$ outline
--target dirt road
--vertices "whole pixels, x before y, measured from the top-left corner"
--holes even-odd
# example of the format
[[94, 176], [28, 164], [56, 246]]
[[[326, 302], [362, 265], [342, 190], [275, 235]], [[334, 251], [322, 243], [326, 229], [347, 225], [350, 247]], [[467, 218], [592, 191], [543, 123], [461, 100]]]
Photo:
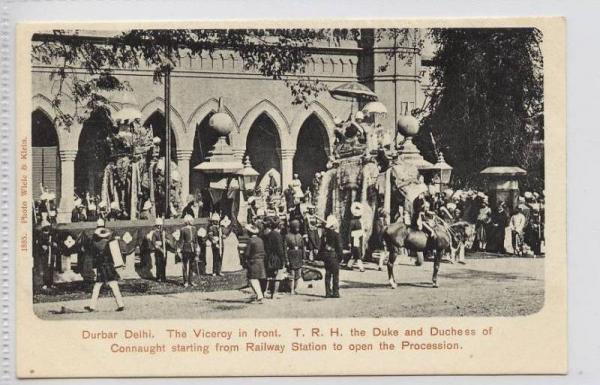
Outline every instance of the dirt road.
[[[304, 282], [295, 297], [284, 293], [279, 299], [267, 300], [262, 305], [246, 303], [251, 296], [250, 289], [137, 296], [126, 297], [126, 309], [122, 312], [114, 312], [115, 304], [111, 297], [100, 298], [97, 312], [89, 313], [82, 311], [88, 300], [74, 300], [63, 302], [39, 303], [34, 305], [34, 312], [43, 319], [154, 319], [177, 318], [225, 318], [352, 317], [416, 317], [439, 316], [512, 316], [533, 314], [542, 308], [544, 300], [544, 259], [499, 258], [469, 260], [467, 265], [442, 264], [439, 277], [440, 289], [431, 288], [432, 262], [416, 268], [407, 258], [394, 268], [399, 287], [394, 290], [390, 288], [385, 271], [377, 271], [375, 265], [368, 265], [366, 272], [342, 270], [340, 274], [340, 299], [324, 299], [323, 281], [314, 282], [312, 289]], [[62, 305], [67, 312], [60, 314]]]

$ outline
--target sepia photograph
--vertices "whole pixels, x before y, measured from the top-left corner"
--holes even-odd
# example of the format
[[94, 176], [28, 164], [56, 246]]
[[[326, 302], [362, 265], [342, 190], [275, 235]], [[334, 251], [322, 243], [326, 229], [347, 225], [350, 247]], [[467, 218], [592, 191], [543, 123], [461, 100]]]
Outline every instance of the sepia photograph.
[[42, 320], [107, 320], [285, 318], [519, 317], [535, 314], [544, 307], [546, 277], [544, 102], [544, 33], [535, 27], [438, 28], [356, 28], [154, 29], [52, 29], [35, 31], [30, 42], [31, 81], [29, 142], [25, 142], [32, 161], [28, 213], [31, 221], [31, 286], [33, 313]]

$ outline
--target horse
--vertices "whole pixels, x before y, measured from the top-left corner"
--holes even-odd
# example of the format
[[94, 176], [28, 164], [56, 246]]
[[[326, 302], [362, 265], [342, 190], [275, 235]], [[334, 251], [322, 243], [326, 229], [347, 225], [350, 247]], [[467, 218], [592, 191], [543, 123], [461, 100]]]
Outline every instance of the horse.
[[465, 251], [472, 248], [475, 238], [475, 225], [465, 221], [459, 221], [449, 226], [453, 242], [451, 248], [451, 257], [450, 261], [465, 264], [464, 257]]
[[412, 227], [399, 220], [385, 228], [383, 234], [383, 238], [388, 248], [389, 256], [387, 267], [388, 271], [388, 275], [392, 288], [396, 287], [395, 277], [393, 271], [393, 266], [397, 256], [397, 250], [403, 247], [410, 251], [423, 253], [429, 251], [434, 251], [434, 266], [432, 280], [434, 289], [438, 287], [437, 278], [442, 257], [446, 251], [452, 251], [453, 241], [456, 242], [449, 227], [437, 222], [432, 227], [436, 237], [431, 237], [423, 231]]

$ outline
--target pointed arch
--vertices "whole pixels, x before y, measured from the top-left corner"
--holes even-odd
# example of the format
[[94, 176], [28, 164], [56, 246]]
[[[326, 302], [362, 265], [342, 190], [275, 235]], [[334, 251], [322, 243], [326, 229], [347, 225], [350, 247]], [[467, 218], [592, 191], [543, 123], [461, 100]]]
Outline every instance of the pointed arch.
[[[189, 149], [185, 146], [190, 144], [186, 139], [187, 126], [178, 111], [171, 105], [171, 128], [175, 136], [178, 147], [178, 149]], [[142, 123], [148, 120], [152, 114], [158, 111], [164, 115], [164, 99], [160, 97], [157, 97], [146, 104], [141, 108], [142, 118]]]
[[297, 143], [298, 137], [303, 124], [313, 115], [322, 123], [327, 133], [329, 149], [331, 151], [335, 138], [334, 134], [335, 124], [333, 114], [318, 101], [312, 101], [307, 108], [303, 108], [295, 117], [291, 125], [291, 135], [293, 143]]
[[[69, 133], [69, 135], [65, 135], [63, 130], [56, 128], [56, 115], [50, 99], [45, 96], [41, 94], [35, 94], [32, 99], [32, 112], [39, 111], [45, 115], [52, 123], [56, 131], [58, 137], [59, 147], [62, 149], [72, 148], [76, 148], [79, 132]], [[74, 139], [70, 139], [70, 137], [74, 137]], [[70, 147], [69, 144], [74, 144]], [[76, 126], [75, 129], [79, 129]]]
[[239, 143], [235, 143], [235, 148], [246, 148], [246, 144], [249, 131], [255, 121], [263, 114], [269, 117], [273, 122], [279, 134], [282, 149], [291, 149], [295, 147], [295, 144], [290, 135], [290, 126], [285, 116], [277, 106], [268, 100], [264, 99], [251, 108], [240, 121], [240, 128]]
[[45, 114], [50, 120], [54, 122], [55, 117], [54, 110], [51, 103], [50, 99], [45, 96], [41, 94], [35, 94], [32, 99], [32, 111], [39, 110]]
[[41, 189], [37, 186], [43, 186], [53, 192], [55, 192], [57, 197], [61, 197], [61, 178], [59, 153], [60, 147], [58, 132], [56, 128], [54, 120], [44, 107], [39, 105], [34, 104], [34, 108], [31, 114], [31, 161], [32, 167], [31, 171], [32, 183], [32, 191], [34, 199], [38, 199], [41, 193]]

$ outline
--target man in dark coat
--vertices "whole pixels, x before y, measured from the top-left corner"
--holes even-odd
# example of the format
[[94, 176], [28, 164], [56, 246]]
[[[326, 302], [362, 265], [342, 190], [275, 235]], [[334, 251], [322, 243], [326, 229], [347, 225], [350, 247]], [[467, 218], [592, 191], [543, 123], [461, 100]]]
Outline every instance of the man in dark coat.
[[339, 261], [343, 253], [341, 237], [338, 230], [339, 224], [337, 220], [334, 216], [330, 215], [327, 219], [324, 232], [321, 238], [320, 254], [322, 255], [326, 271], [325, 278], [325, 284], [326, 298], [339, 298]]
[[155, 257], [156, 269], [156, 280], [160, 282], [166, 282], [166, 246], [165, 242], [166, 242], [165, 236], [163, 228], [163, 221], [160, 217], [155, 219], [155, 229], [153, 230], [152, 237], [151, 242], [152, 240], [153, 252]]
[[195, 227], [193, 225], [193, 217], [187, 214], [184, 218], [185, 226], [180, 230], [182, 259], [183, 281], [184, 287], [195, 286], [195, 285], [192, 281], [192, 276], [193, 270], [192, 265], [197, 262], [197, 255], [199, 248], [197, 241], [197, 235]]
[[265, 267], [267, 275], [267, 280], [270, 281], [271, 291], [271, 298], [275, 298], [275, 295], [278, 291], [281, 280], [285, 278], [284, 266], [287, 265], [283, 239], [280, 230], [280, 221], [273, 221], [271, 224], [271, 230], [266, 237], [267, 239]]
[[213, 267], [212, 276], [221, 275], [222, 253], [222, 232], [221, 228], [219, 224], [220, 220], [220, 217], [218, 213], [213, 213], [210, 219], [210, 223], [207, 230], [209, 239], [211, 243], [212, 252], [213, 258]]
[[243, 267], [247, 270], [248, 278], [251, 287], [255, 294], [254, 303], [262, 303], [263, 295], [263, 290], [261, 286], [261, 280], [264, 280], [266, 276], [264, 260], [265, 258], [265, 246], [262, 238], [258, 236], [259, 229], [251, 224], [247, 224], [246, 230], [250, 236], [244, 252], [244, 256], [242, 262]]
[[300, 232], [300, 224], [298, 220], [292, 220], [290, 223], [290, 230], [285, 237], [285, 242], [286, 252], [288, 259], [288, 271], [290, 272], [291, 290], [292, 295], [296, 294], [299, 280], [301, 277], [301, 269], [303, 264], [303, 260], [305, 252], [305, 245], [304, 240]]
[[120, 278], [115, 268], [110, 248], [110, 241], [113, 240], [113, 233], [104, 227], [104, 220], [98, 220], [96, 229], [94, 233], [91, 245], [95, 266], [97, 270], [96, 281], [93, 287], [90, 305], [84, 308], [90, 312], [95, 311], [101, 287], [106, 284], [111, 288], [118, 307], [116, 311], [124, 311], [124, 302], [117, 281]]
[[43, 279], [43, 284], [42, 289], [46, 290], [46, 289], [54, 287], [54, 272], [57, 261], [58, 249], [58, 244], [56, 240], [56, 236], [50, 223], [45, 219], [41, 224], [41, 230], [38, 238], [35, 242], [35, 248], [40, 262], [39, 264]]

